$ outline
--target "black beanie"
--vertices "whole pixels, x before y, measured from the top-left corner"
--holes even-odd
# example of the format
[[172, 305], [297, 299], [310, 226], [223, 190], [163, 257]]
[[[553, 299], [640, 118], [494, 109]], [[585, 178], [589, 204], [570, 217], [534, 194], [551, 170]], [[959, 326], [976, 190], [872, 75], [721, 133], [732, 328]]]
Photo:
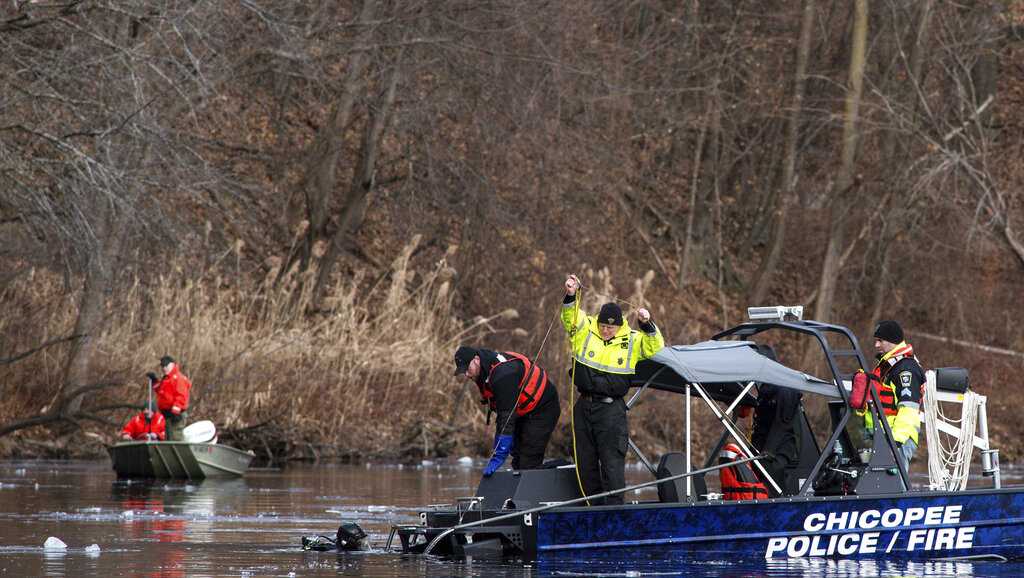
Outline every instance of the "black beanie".
[[458, 348], [454, 356], [454, 360], [456, 365], [454, 375], [458, 376], [466, 373], [471, 362], [479, 353], [478, 349], [463, 345]]
[[890, 320], [883, 320], [877, 325], [874, 333], [874, 337], [894, 344], [898, 344], [904, 341], [904, 334], [902, 329], [897, 322]]
[[598, 323], [619, 326], [623, 325], [623, 317], [621, 308], [615, 303], [610, 302], [603, 305], [598, 316]]

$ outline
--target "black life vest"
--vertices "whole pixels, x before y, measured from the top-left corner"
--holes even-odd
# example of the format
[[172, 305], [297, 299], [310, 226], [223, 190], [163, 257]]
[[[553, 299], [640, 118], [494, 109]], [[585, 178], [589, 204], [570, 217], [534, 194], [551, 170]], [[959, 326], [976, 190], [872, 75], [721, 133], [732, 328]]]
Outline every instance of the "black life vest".
[[507, 352], [498, 355], [498, 361], [490, 366], [488, 373], [488, 377], [483, 384], [477, 384], [481, 394], [481, 403], [486, 403], [491, 411], [497, 411], [494, 395], [490, 382], [496, 368], [502, 364], [518, 360], [522, 362], [524, 366], [523, 376], [518, 386], [519, 395], [516, 405], [516, 414], [521, 417], [525, 415], [534, 409], [542, 397], [548, 381], [547, 373], [544, 369], [530, 361], [527, 357], [515, 352]]
[[[764, 484], [759, 481], [748, 462], [731, 466], [719, 470], [722, 490], [724, 500], [744, 500], [765, 499], [769, 497]], [[747, 457], [735, 443], [727, 443], [719, 453], [719, 464], [729, 463]]]

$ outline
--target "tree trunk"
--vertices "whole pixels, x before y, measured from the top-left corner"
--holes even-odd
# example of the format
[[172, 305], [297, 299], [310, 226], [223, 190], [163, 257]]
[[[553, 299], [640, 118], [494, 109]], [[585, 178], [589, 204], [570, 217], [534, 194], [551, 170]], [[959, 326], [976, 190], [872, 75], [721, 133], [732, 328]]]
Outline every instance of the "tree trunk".
[[714, 232], [716, 248], [716, 281], [720, 305], [722, 326], [723, 330], [728, 327], [728, 307], [723, 286], [724, 280], [724, 263], [722, 229], [722, 209], [720, 168], [722, 151], [721, 136], [722, 129], [721, 116], [722, 103], [720, 94], [716, 88], [714, 95], [714, 105], [712, 147], [713, 183], [713, 210]]
[[864, 335], [871, 336], [874, 330], [875, 325], [881, 318], [884, 313], [886, 295], [888, 294], [887, 287], [889, 280], [890, 258], [890, 251], [886, 250], [887, 244], [884, 243], [880, 245], [880, 262], [878, 268], [878, 273], [875, 283], [872, 307], [865, 329]]
[[[907, 98], [909, 102], [907, 109], [910, 116], [909, 121], [912, 126], [917, 126], [918, 95], [922, 94], [921, 85], [923, 78], [923, 64], [927, 43], [926, 38], [935, 0], [924, 0], [920, 5], [913, 37], [910, 58], [907, 64], [908, 74]], [[890, 246], [895, 235], [890, 226], [883, 226], [879, 239], [880, 253], [870, 315], [865, 326], [865, 335], [872, 335], [875, 325], [885, 313], [885, 309], [890, 270], [890, 253], [885, 248]], [[899, 133], [894, 130], [888, 132], [883, 147], [885, 158], [893, 158], [897, 148], [895, 144]], [[904, 208], [902, 203], [898, 199], [894, 205], [895, 210]], [[889, 183], [889, 190], [895, 190], [896, 183]]]
[[337, 170], [344, 140], [344, 132], [350, 121], [359, 85], [370, 58], [366, 50], [375, 28], [370, 23], [376, 7], [376, 0], [364, 0], [357, 22], [363, 29], [358, 39], [357, 46], [351, 57], [340, 97], [333, 102], [326, 122], [319, 129], [306, 157], [303, 181], [303, 192], [305, 196], [308, 225], [303, 242], [291, 252], [285, 264], [278, 273], [278, 283], [298, 259], [302, 270], [308, 268], [315, 243], [323, 237], [328, 215], [328, 206], [337, 183]]
[[679, 266], [679, 287], [685, 287], [688, 281], [692, 248], [696, 219], [700, 172], [706, 135], [710, 119], [711, 113], [710, 105], [701, 122], [701, 126], [694, 152], [693, 171], [689, 201], [687, 220], [683, 248]]
[[313, 306], [319, 306], [332, 271], [340, 254], [352, 240], [362, 224], [368, 204], [370, 194], [374, 186], [376, 169], [380, 148], [380, 142], [390, 116], [390, 112], [396, 98], [397, 88], [401, 75], [402, 54], [400, 52], [392, 72], [388, 88], [378, 108], [370, 111], [362, 146], [362, 154], [354, 175], [343, 209], [338, 218], [337, 228], [330, 239], [328, 249], [322, 260], [314, 290]]
[[849, 73], [849, 86], [846, 97], [841, 158], [841, 163], [834, 189], [834, 196], [829, 204], [829, 215], [830, 233], [823, 263], [815, 309], [815, 318], [825, 323], [833, 318], [834, 296], [840, 270], [839, 263], [844, 242], [845, 222], [849, 205], [845, 198], [855, 179], [855, 160], [858, 138], [858, 117], [864, 77], [868, 20], [868, 0], [856, 0]]
[[787, 125], [783, 175], [781, 184], [782, 190], [776, 199], [775, 224], [767, 255], [762, 263], [748, 298], [748, 305], [762, 305], [770, 288], [773, 274], [780, 261], [784, 244], [788, 213], [794, 205], [795, 185], [795, 167], [798, 153], [799, 125], [802, 109], [810, 49], [811, 33], [814, 24], [815, 0], [804, 0], [797, 56], [793, 97]]
[[[105, 214], [97, 220], [97, 234], [100, 244], [95, 253], [89, 257], [74, 333], [77, 338], [72, 341], [64, 376], [64, 380], [57, 394], [56, 399], [87, 383], [89, 379], [89, 363], [95, 357], [97, 346], [97, 337], [105, 316], [105, 301], [110, 289], [124, 237], [125, 214], [112, 205], [107, 205]], [[64, 408], [65, 416], [79, 412], [83, 399], [82, 395], [78, 395], [68, 401]]]
[[[1002, 27], [1004, 7], [998, 2], [978, 3], [979, 32], [983, 35], [979, 53], [970, 73], [972, 93], [966, 100], [971, 106], [971, 114], [990, 98], [994, 98], [998, 87], [999, 71], [999, 41], [1004, 33]], [[993, 113], [995, 107], [988, 107], [977, 114], [976, 121], [979, 131], [983, 131], [990, 127]]]

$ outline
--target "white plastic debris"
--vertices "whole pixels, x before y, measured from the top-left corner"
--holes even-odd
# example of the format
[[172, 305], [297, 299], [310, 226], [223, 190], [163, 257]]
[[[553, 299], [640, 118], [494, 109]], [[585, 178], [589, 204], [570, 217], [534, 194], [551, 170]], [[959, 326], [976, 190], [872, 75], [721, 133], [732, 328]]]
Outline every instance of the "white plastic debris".
[[468, 456], [463, 456], [457, 460], [457, 463], [462, 466], [472, 466], [473, 464], [473, 458], [472, 458]]
[[66, 550], [68, 545], [58, 538], [50, 536], [52, 537], [48, 537], [44, 543], [43, 548], [47, 550]]

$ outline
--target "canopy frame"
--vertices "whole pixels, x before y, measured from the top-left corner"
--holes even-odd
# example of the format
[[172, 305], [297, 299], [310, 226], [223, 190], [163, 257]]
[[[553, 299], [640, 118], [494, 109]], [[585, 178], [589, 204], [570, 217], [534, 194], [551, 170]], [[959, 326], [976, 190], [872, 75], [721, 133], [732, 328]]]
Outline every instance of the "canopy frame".
[[[714, 335], [708, 343], [748, 338], [772, 330], [788, 331], [813, 337], [821, 349], [832, 377], [831, 382], [819, 380], [774, 361], [766, 360], [792, 372], [801, 373], [810, 382], [833, 386], [825, 389], [796, 387], [795, 382], [772, 383], [776, 386], [839, 398], [843, 401], [843, 409], [817, 461], [799, 490], [797, 495], [812, 495], [813, 482], [833, 452], [853, 413], [849, 405], [849, 396], [843, 384], [845, 378], [852, 379], [852, 374], [841, 373], [837, 358], [854, 358], [861, 369], [867, 370], [867, 362], [853, 333], [847, 327], [814, 321], [786, 321], [776, 320], [744, 323]], [[741, 404], [751, 406], [753, 398], [749, 394], [755, 383], [771, 383], [744, 379], [729, 383], [747, 383], [735, 397], [727, 393], [723, 386], [714, 394], [708, 392], [708, 386], [721, 384], [702, 383], [691, 379], [665, 363], [659, 363], [660, 367], [644, 380], [627, 404], [627, 411], [635, 405], [645, 390], [650, 388], [683, 394], [685, 398], [686, 460], [687, 473], [692, 471], [690, 393], [691, 387], [695, 389], [725, 429], [748, 455], [756, 455], [728, 415]], [[895, 455], [897, 451], [890, 426], [881, 411], [881, 403], [875, 388], [869, 388], [872, 402], [870, 410], [875, 414], [875, 423], [880, 423], [890, 451]], [[658, 385], [655, 380], [667, 369], [683, 380], [682, 386]], [[658, 471], [629, 438], [628, 444], [656, 479]], [[903, 491], [911, 487], [907, 470], [901, 460], [896, 460]], [[779, 485], [767, 472], [758, 459], [752, 463], [776, 491], [781, 493]], [[827, 335], [837, 336], [849, 345], [849, 349], [832, 349], [828, 342]], [[693, 500], [691, 480], [687, 477], [687, 499]], [[728, 408], [724, 414], [715, 401], [726, 403]]]

